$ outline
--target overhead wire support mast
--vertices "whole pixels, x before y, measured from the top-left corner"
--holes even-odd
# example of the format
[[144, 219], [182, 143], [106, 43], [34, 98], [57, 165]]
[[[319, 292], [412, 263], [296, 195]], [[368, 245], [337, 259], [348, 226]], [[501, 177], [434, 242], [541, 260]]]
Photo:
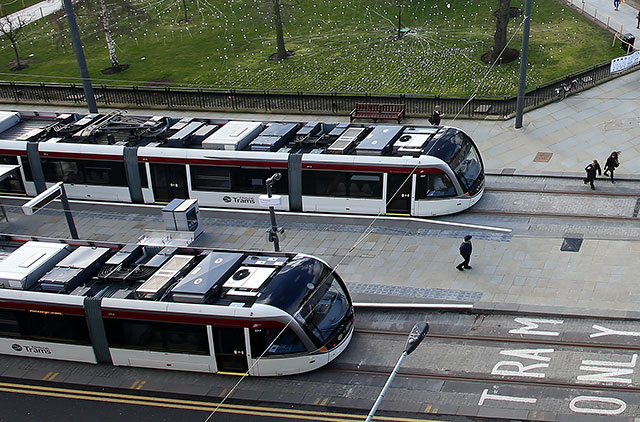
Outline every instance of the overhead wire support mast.
[[79, 33], [71, 0], [63, 0], [65, 10], [70, 31], [83, 85], [85, 96], [90, 113], [98, 113], [98, 110], [87, 66]]
[[524, 103], [526, 88], [526, 71], [528, 59], [528, 50], [530, 27], [531, 18], [532, 0], [526, 0], [525, 7], [525, 13], [523, 33], [521, 58], [520, 67], [520, 72], [519, 85], [516, 109], [516, 115], [515, 128], [518, 129], [523, 126], [523, 115]]

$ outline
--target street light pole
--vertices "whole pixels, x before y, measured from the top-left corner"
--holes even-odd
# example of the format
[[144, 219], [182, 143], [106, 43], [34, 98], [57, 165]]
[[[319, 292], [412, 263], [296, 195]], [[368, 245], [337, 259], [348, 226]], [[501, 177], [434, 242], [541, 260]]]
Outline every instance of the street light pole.
[[369, 413], [365, 422], [370, 422], [375, 414], [385, 395], [397, 373], [405, 358], [415, 350], [425, 337], [429, 329], [428, 323], [415, 324], [408, 337], [405, 349], [396, 364], [377, 399]]
[[526, 85], [526, 71], [528, 60], [529, 37], [530, 29], [532, 4], [532, 0], [526, 0], [525, 7], [525, 19], [523, 31], [522, 47], [520, 67], [519, 87], [517, 99], [516, 110], [515, 128], [518, 129], [523, 126], [523, 112], [525, 99]]
[[81, 75], [82, 82], [86, 99], [90, 113], [98, 113], [98, 111], [92, 86], [83, 50], [83, 48], [78, 29], [73, 8], [70, 0], [63, 0], [65, 10], [68, 22], [74, 48]]
[[[269, 240], [274, 243], [274, 250], [278, 253], [280, 250], [279, 244], [278, 229], [276, 221], [275, 212], [273, 205], [269, 205], [270, 218], [271, 222], [271, 227], [269, 231]], [[270, 177], [266, 180], [267, 196], [268, 198], [272, 198], [272, 187], [274, 182], [281, 180], [282, 175], [279, 173], [275, 173]]]

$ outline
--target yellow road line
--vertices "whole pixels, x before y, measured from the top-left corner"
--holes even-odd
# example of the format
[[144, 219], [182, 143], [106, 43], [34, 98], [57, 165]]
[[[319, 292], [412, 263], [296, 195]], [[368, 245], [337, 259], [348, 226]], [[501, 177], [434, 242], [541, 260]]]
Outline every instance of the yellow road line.
[[[0, 391], [75, 399], [161, 407], [191, 410], [212, 411], [216, 409], [218, 403], [147, 396], [79, 390], [66, 388], [41, 386], [0, 382]], [[224, 413], [244, 414], [261, 416], [284, 417], [295, 419], [320, 420], [330, 422], [350, 422], [363, 419], [363, 415], [333, 412], [327, 412], [277, 408], [262, 406], [223, 404], [216, 411]], [[429, 419], [376, 416], [375, 420], [380, 421], [403, 422], [443, 422]], [[324, 399], [325, 404], [329, 399]]]

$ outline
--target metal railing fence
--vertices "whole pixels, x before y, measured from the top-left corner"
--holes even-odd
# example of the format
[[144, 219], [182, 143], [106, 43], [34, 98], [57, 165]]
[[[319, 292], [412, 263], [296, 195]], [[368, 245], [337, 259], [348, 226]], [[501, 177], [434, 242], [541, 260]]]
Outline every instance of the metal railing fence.
[[[405, 103], [407, 117], [429, 116], [436, 104], [440, 104], [443, 113], [449, 117], [480, 119], [508, 119], [516, 113], [516, 96], [473, 98], [396, 94], [338, 93], [295, 91], [267, 91], [232, 89], [228, 90], [199, 88], [108, 85], [94, 86], [97, 103], [103, 106], [129, 108], [168, 108], [219, 111], [273, 113], [316, 114], [346, 115], [354, 109], [356, 103]], [[606, 62], [542, 85], [526, 93], [524, 110], [530, 110], [579, 92], [623, 74], [636, 70], [639, 65], [617, 74], [610, 74], [610, 62]], [[70, 84], [42, 82], [38, 83], [0, 81], [0, 102], [37, 104], [42, 103], [66, 105], [75, 104], [85, 104], [82, 84]], [[578, 81], [570, 91], [559, 95], [558, 89], [564, 82]]]

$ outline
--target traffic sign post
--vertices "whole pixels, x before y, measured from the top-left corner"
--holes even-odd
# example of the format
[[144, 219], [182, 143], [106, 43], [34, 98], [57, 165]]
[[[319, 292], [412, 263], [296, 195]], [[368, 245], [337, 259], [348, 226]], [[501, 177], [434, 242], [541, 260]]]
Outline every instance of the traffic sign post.
[[259, 198], [260, 205], [269, 207], [271, 224], [271, 228], [267, 230], [267, 240], [274, 243], [274, 249], [276, 252], [280, 252], [279, 244], [280, 240], [285, 236], [284, 228], [280, 228], [277, 226], [274, 208], [275, 205], [281, 205], [281, 195], [272, 195], [272, 187], [274, 182], [281, 180], [282, 175], [280, 173], [276, 173], [266, 180], [267, 196], [261, 195]]
[[78, 235], [64, 187], [63, 182], [58, 182], [23, 205], [22, 204], [22, 209], [25, 215], [32, 215], [54, 200], [60, 198], [71, 236], [74, 239], [79, 239]]

